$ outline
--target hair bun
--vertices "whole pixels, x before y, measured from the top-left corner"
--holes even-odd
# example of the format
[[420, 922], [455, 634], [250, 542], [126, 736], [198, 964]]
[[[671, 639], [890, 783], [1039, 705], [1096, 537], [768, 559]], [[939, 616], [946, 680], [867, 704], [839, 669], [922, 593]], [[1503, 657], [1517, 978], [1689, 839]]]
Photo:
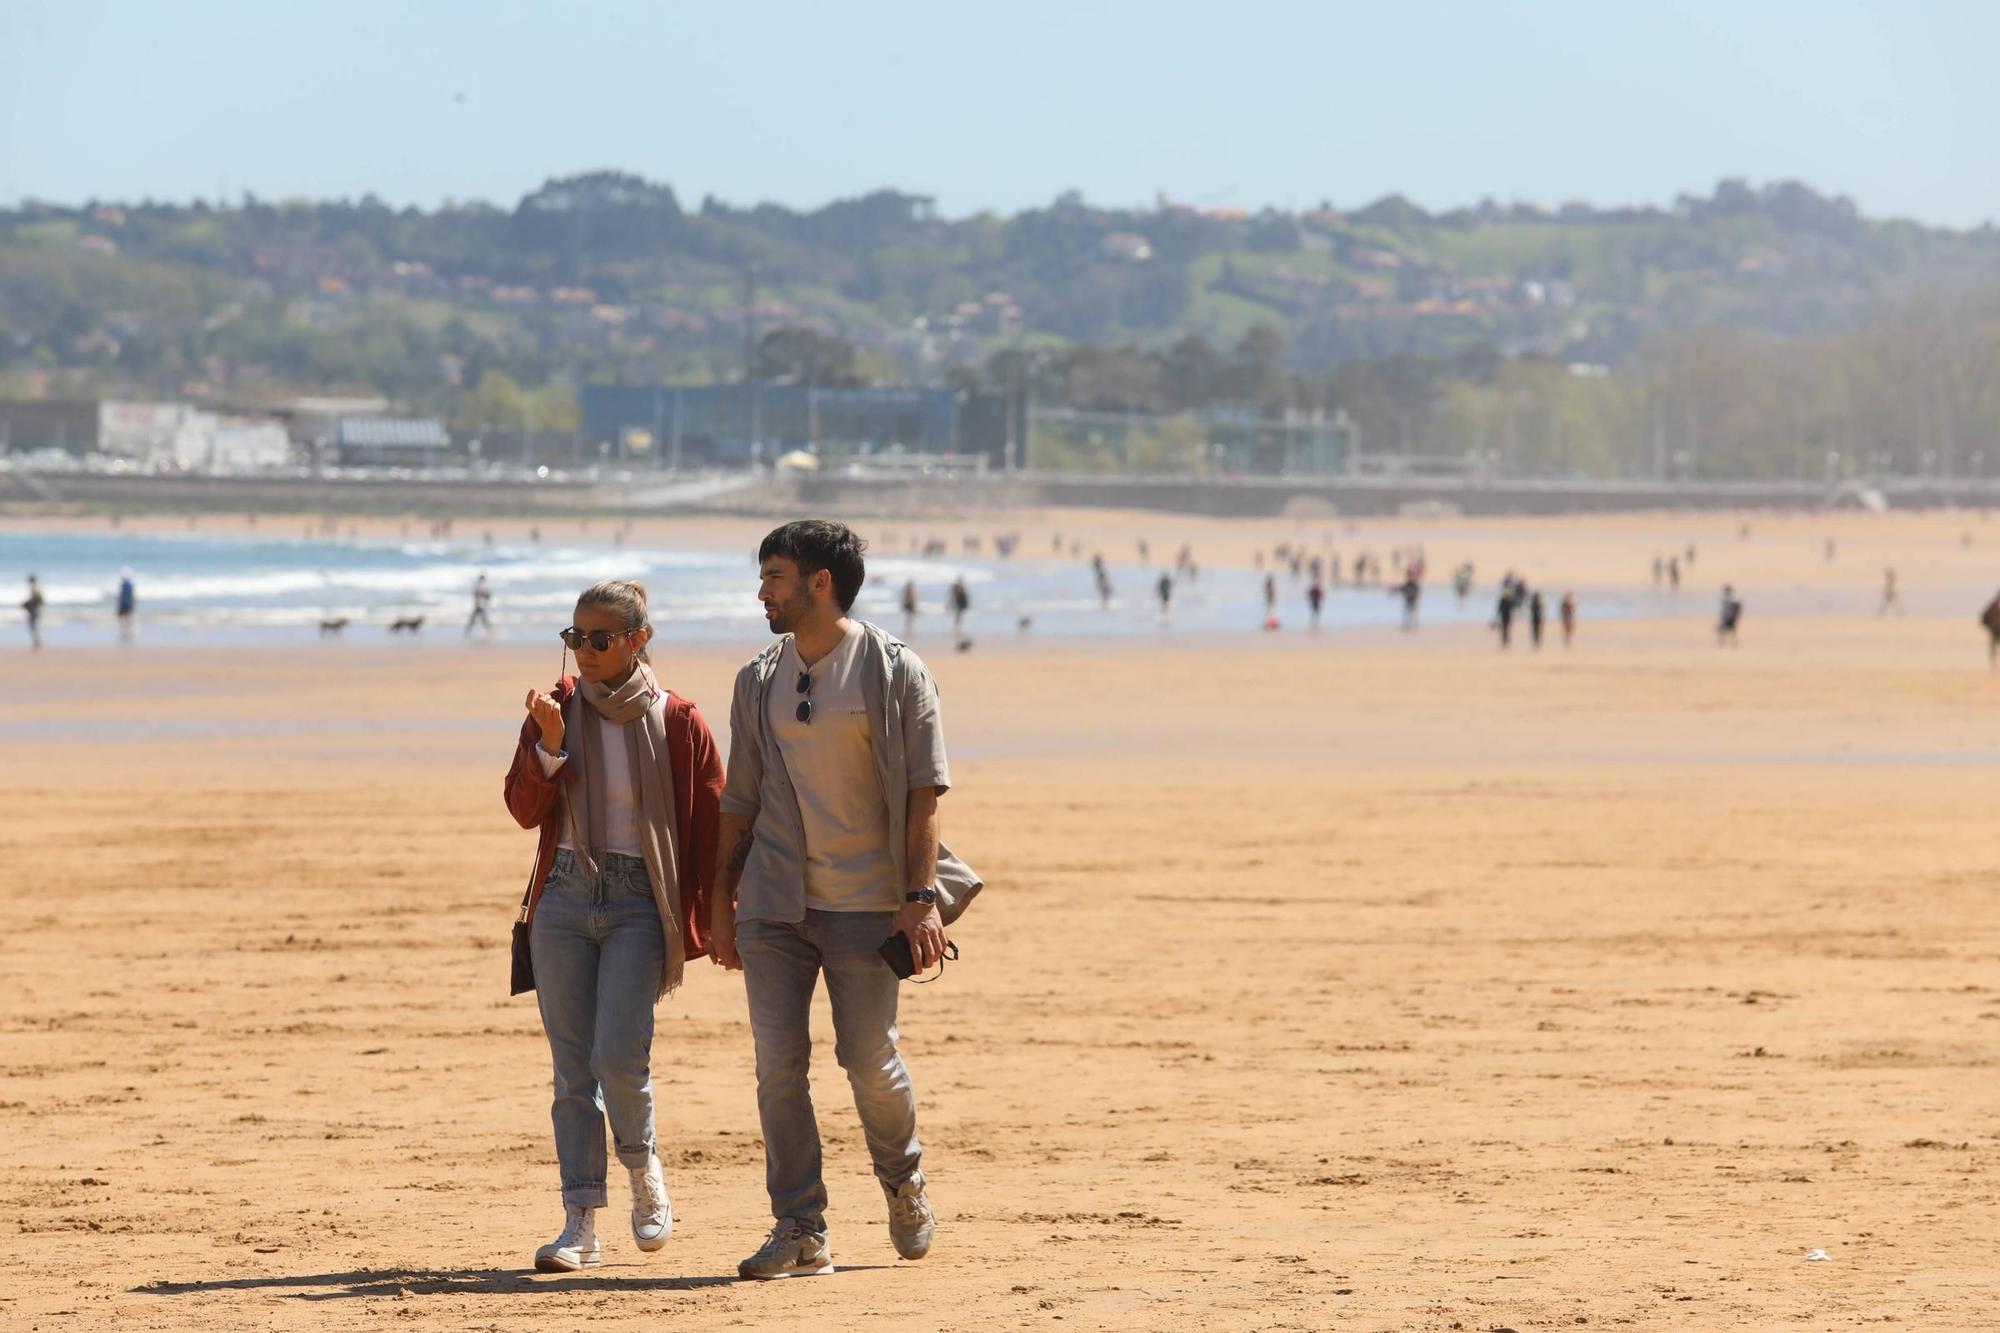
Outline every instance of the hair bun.
[[643, 606], [647, 602], [647, 590], [643, 584], [635, 580], [627, 580], [626, 585]]

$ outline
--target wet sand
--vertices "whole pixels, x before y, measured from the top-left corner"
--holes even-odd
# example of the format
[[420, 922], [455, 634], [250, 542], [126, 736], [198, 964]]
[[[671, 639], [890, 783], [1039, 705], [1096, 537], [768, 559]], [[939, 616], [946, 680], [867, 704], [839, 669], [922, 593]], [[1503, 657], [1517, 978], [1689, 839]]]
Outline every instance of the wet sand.
[[[963, 656], [934, 652], [959, 785], [944, 801], [945, 834], [992, 882], [958, 931], [966, 958], [904, 1003], [905, 1046], [918, 1087], [940, 1239], [923, 1264], [896, 1261], [820, 1002], [818, 1085], [838, 1276], [758, 1287], [731, 1278], [767, 1225], [741, 982], [702, 965], [660, 1010], [655, 1085], [677, 1233], [659, 1256], [635, 1253], [615, 1178], [601, 1271], [557, 1278], [524, 1271], [558, 1223], [545, 1048], [531, 998], [505, 996], [507, 926], [533, 849], [499, 804], [522, 691], [550, 675], [549, 653], [445, 644], [7, 652], [0, 710], [0, 953], [10, 998], [0, 1022], [0, 1192], [19, 1228], [0, 1267], [0, 1326], [51, 1329], [750, 1327], [1472, 1329], [2000, 1326], [2000, 1129], [1992, 1105], [2000, 1027], [2000, 852], [1985, 831], [2000, 794], [2000, 675], [1989, 675], [1973, 613], [1874, 619], [1868, 579], [1855, 615], [1749, 620], [1736, 652], [1684, 617], [1585, 626], [1576, 648], [1501, 654], [1476, 630], [1067, 645], [1010, 642]], [[1667, 535], [1590, 520], [1546, 527], [1522, 565], [1634, 559]], [[1954, 525], [1849, 523], [1907, 564], [1975, 576]], [[740, 653], [663, 654], [662, 672], [726, 730], [727, 684]], [[1806, 529], [1739, 564], [1753, 588], [1808, 575], [1821, 554]], [[1704, 543], [1700, 577], [1721, 577], [1723, 547]]]

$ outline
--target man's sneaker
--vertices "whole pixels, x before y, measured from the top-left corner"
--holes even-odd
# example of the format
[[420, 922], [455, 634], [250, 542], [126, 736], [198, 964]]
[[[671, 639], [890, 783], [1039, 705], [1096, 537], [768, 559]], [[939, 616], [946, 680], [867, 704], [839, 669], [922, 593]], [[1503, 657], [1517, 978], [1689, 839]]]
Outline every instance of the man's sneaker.
[[594, 1230], [594, 1209], [566, 1204], [564, 1230], [555, 1240], [538, 1248], [535, 1257], [535, 1268], [542, 1272], [568, 1272], [601, 1264], [601, 1249]]
[[672, 1230], [671, 1206], [664, 1182], [661, 1164], [657, 1156], [650, 1156], [647, 1166], [630, 1170], [632, 1190], [632, 1229], [637, 1248], [644, 1252], [655, 1252], [664, 1247]]
[[930, 1251], [935, 1223], [934, 1214], [925, 1195], [925, 1179], [920, 1171], [914, 1173], [896, 1189], [883, 1185], [888, 1199], [890, 1231], [896, 1250], [903, 1259], [921, 1260]]
[[828, 1274], [834, 1271], [824, 1234], [813, 1231], [794, 1221], [779, 1221], [760, 1250], [739, 1264], [739, 1275], [745, 1278], [764, 1280], [795, 1276]]

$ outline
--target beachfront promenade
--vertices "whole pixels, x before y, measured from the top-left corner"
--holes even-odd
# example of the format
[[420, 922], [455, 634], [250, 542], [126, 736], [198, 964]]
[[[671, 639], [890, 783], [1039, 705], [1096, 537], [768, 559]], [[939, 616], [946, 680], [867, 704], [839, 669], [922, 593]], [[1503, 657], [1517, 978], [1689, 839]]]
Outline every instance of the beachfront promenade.
[[1502, 516], [1654, 510], [1760, 510], [1985, 508], [2000, 505], [2000, 479], [1887, 477], [1845, 482], [1769, 480], [1701, 481], [1368, 476], [1334, 477], [1093, 477], [1029, 472], [925, 478], [803, 473], [776, 475], [726, 471], [673, 474], [650, 471], [560, 472], [544, 478], [349, 471], [327, 476], [272, 474], [213, 475], [14, 470], [0, 470], [0, 507], [217, 512], [463, 513], [467, 514], [580, 513], [779, 512], [805, 507], [852, 513], [966, 512], [1037, 506], [1135, 509], [1231, 517], [1391, 516], [1416, 511]]

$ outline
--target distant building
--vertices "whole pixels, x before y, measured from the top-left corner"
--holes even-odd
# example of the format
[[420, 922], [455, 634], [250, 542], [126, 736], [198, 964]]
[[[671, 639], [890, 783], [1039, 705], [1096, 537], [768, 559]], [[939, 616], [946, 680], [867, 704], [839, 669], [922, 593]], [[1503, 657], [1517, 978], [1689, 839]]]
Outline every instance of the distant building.
[[0, 452], [26, 453], [39, 450], [56, 449], [79, 457], [98, 449], [100, 405], [96, 399], [59, 401], [42, 400], [20, 401], [0, 401]]
[[333, 443], [337, 462], [343, 466], [396, 466], [415, 467], [435, 465], [445, 460], [450, 450], [450, 438], [442, 422], [433, 418], [371, 417], [341, 418], [336, 425]]
[[390, 407], [387, 399], [376, 397], [303, 397], [292, 401], [284, 411], [290, 421], [291, 437], [294, 444], [319, 456], [325, 457], [332, 449], [338, 423], [344, 418], [385, 415]]
[[947, 454], [959, 449], [959, 396], [949, 389], [900, 386], [826, 388], [788, 383], [754, 383], [712, 386], [585, 387], [582, 398], [582, 430], [587, 442], [604, 445], [635, 461], [650, 452], [659, 466], [769, 462], [795, 449], [814, 448], [829, 461], [850, 455], [892, 452]]
[[282, 466], [292, 459], [292, 444], [285, 427], [274, 419], [217, 414], [187, 404], [107, 401], [101, 405], [98, 450], [104, 454], [129, 459], [152, 468], [216, 471], [246, 470]]

